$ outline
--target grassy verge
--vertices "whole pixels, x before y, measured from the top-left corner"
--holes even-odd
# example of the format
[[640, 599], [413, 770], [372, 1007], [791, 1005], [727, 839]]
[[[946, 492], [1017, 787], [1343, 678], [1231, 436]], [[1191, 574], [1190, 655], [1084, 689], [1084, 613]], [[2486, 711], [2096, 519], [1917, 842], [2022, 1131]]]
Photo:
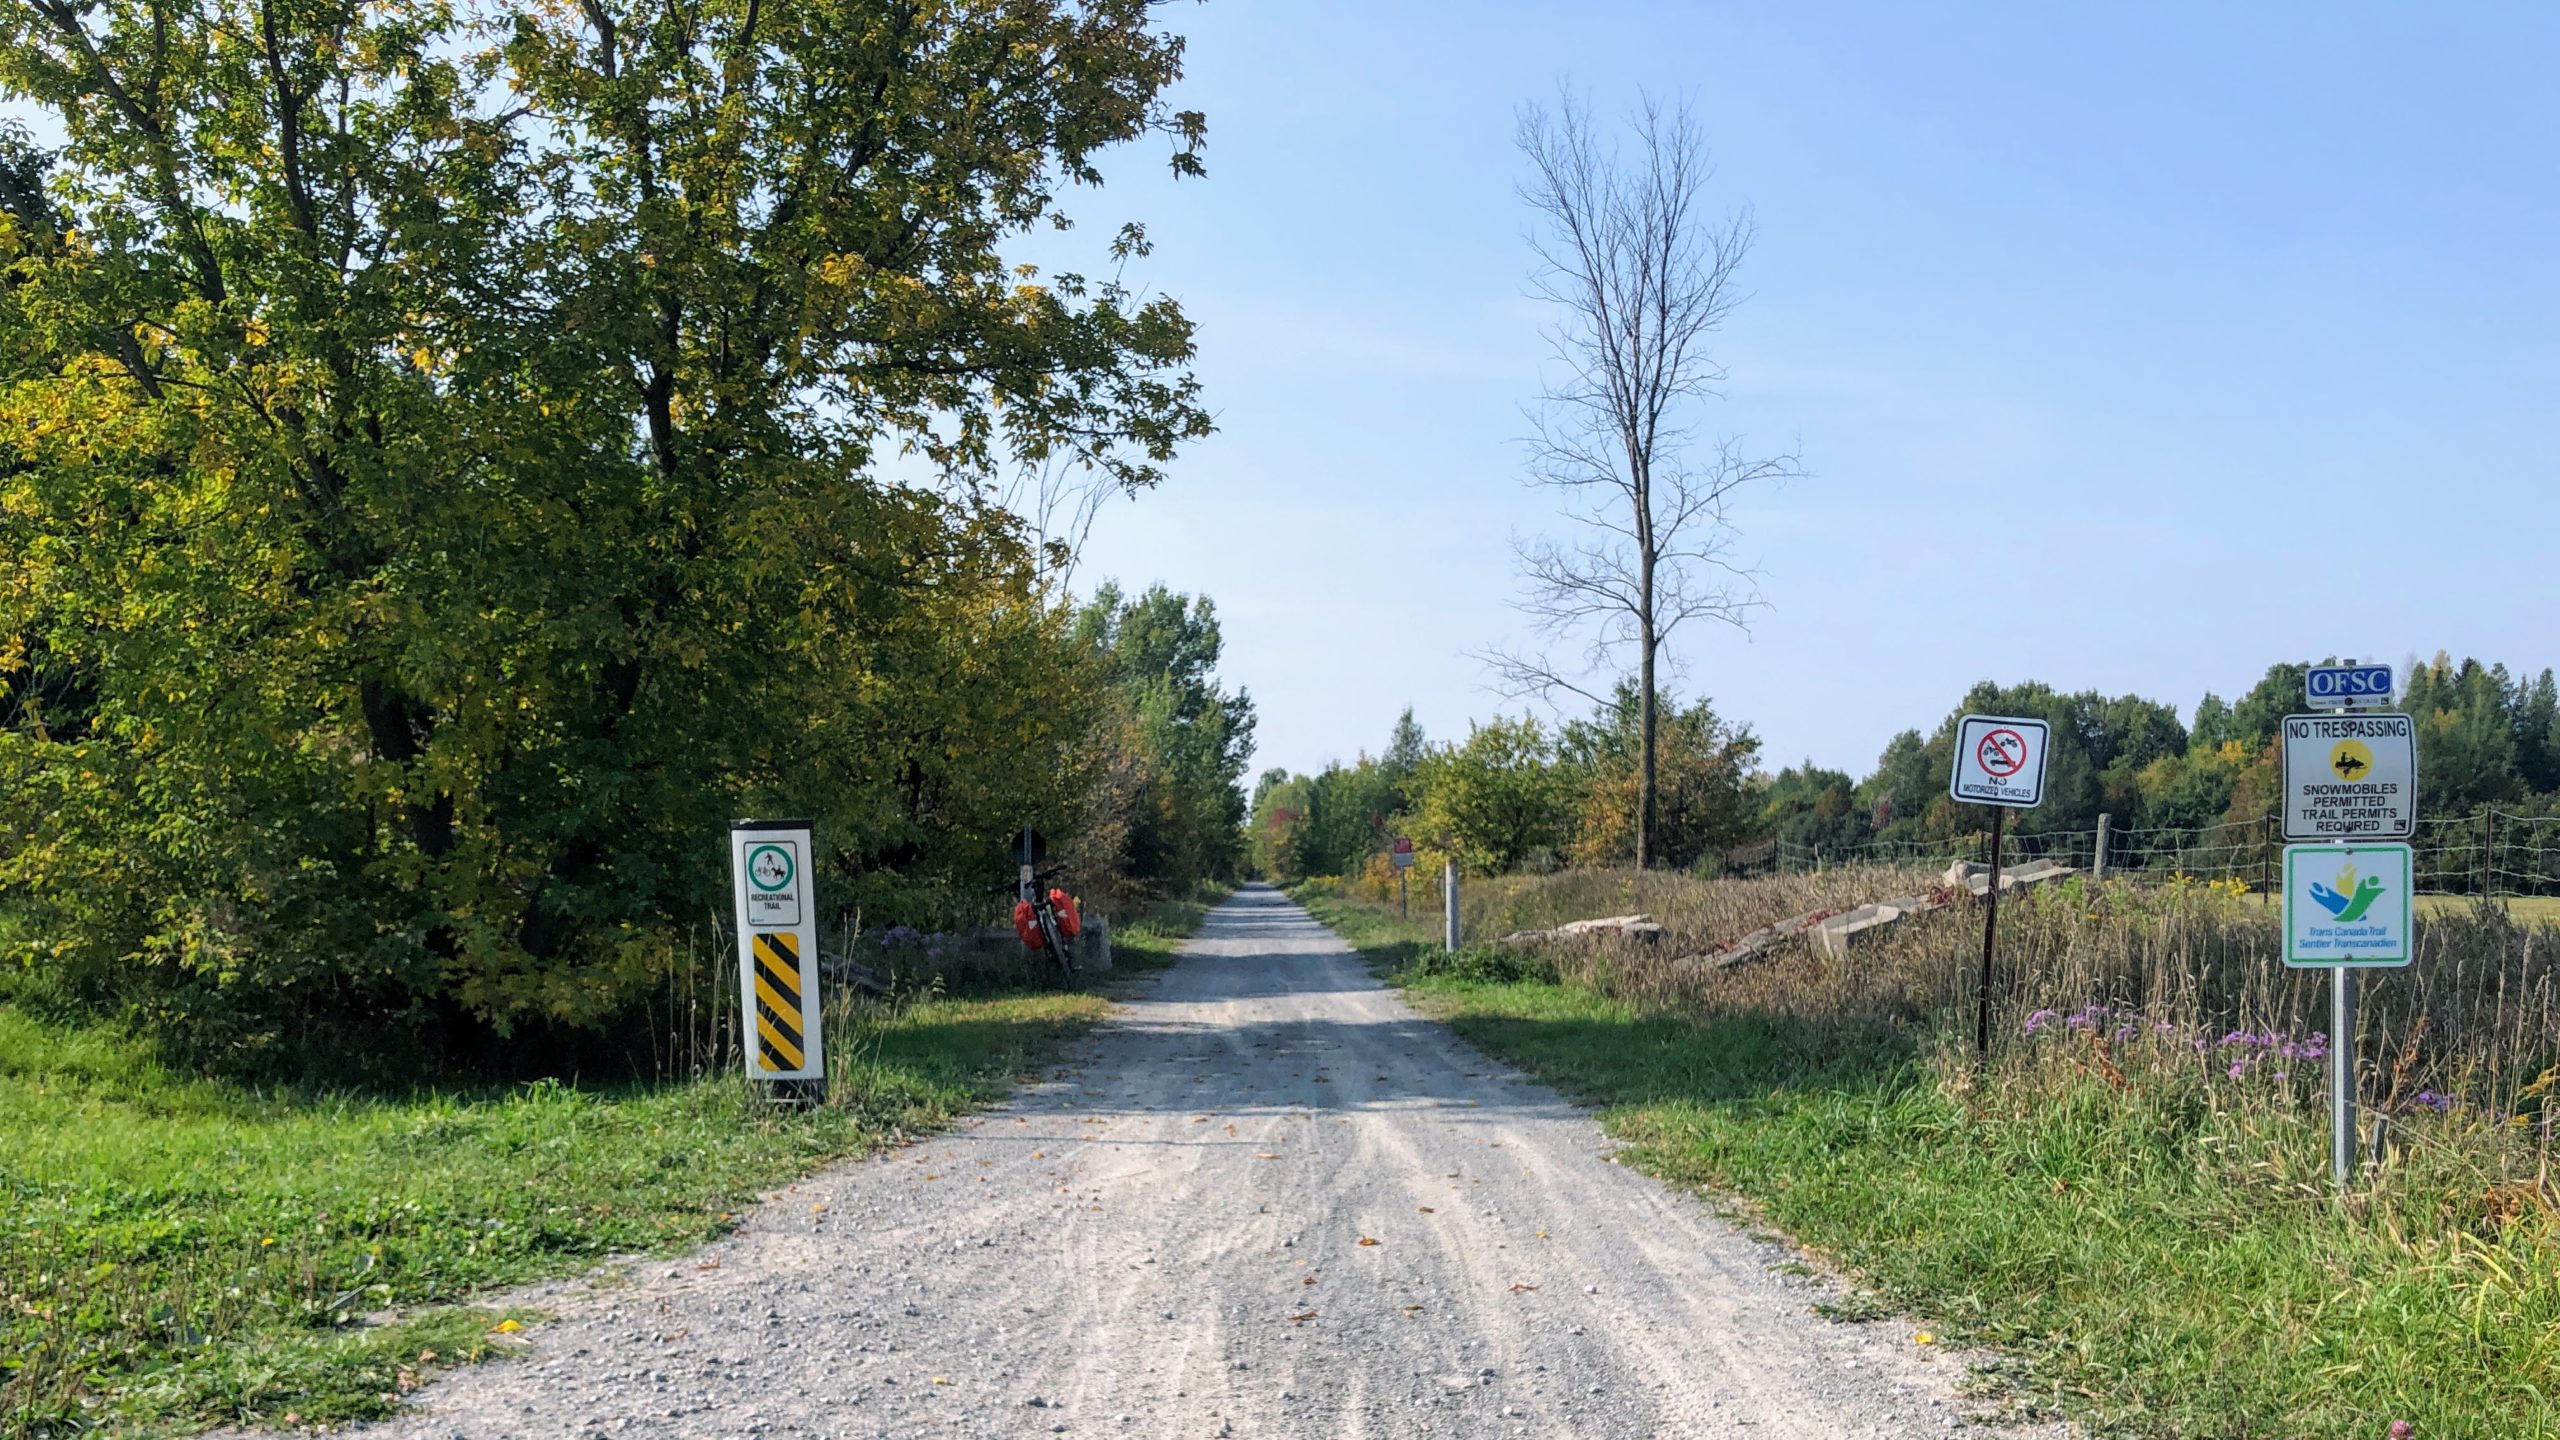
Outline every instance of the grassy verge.
[[1311, 896], [1311, 908], [1468, 1040], [1598, 1105], [1635, 1164], [1669, 1180], [1727, 1188], [1947, 1337], [1994, 1346], [2017, 1361], [2003, 1403], [2013, 1410], [2075, 1415], [2101, 1434], [2196, 1437], [2470, 1437], [2499, 1440], [2560, 1436], [2560, 1233], [2548, 1182], [2493, 1161], [2516, 1150], [2513, 1114], [2414, 1112], [2395, 1122], [2404, 1143], [2369, 1193], [2341, 1211], [2325, 1194], [2326, 1122], [2316, 1098], [2318, 1065], [2232, 1080], [2221, 1050], [2204, 1066], [2144, 1061], [2121, 1033], [2030, 1034], [1979, 1086], [1935, 1044], [1928, 1024], [1840, 1033], [1770, 1004], [1661, 1003], [1615, 994], [1591, 975], [1477, 954], [1437, 958], [1428, 931], [1369, 904]]
[[1161, 901], [1115, 924], [1111, 932], [1114, 965], [1123, 969], [1150, 970], [1169, 967], [1178, 957], [1181, 944], [1197, 931], [1208, 912], [1232, 892], [1227, 886], [1207, 886], [1191, 896]]
[[[375, 1097], [260, 1095], [170, 1072], [113, 1033], [48, 1025], [0, 1004], [0, 1435], [173, 1434], [215, 1423], [327, 1423], [383, 1414], [432, 1367], [503, 1353], [526, 1317], [469, 1307], [493, 1288], [575, 1272], [611, 1254], [678, 1251], [720, 1235], [758, 1192], [836, 1158], [863, 1153], [987, 1102], [1109, 1010], [1087, 993], [1019, 993], [873, 1007], [831, 1029], [831, 1103], [808, 1113], [777, 1113], [748, 1098], [734, 1079], [606, 1089], [557, 1085]], [[1164, 963], [1206, 908], [1196, 901], [1156, 908], [1114, 935], [1134, 964]]]

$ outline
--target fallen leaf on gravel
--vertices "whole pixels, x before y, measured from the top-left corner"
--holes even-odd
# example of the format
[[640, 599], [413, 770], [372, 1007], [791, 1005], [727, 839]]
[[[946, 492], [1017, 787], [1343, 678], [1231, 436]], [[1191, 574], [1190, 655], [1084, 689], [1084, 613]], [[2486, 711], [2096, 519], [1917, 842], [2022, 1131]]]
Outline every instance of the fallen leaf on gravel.
[[1310, 1274], [1301, 1278], [1301, 1284], [1307, 1286], [1312, 1286], [1319, 1282], [1316, 1275]]
[[926, 1181], [931, 1181], [938, 1180], [939, 1175], [935, 1173], [929, 1173], [923, 1177]]
[[1429, 1214], [1436, 1213], [1433, 1207], [1424, 1205], [1416, 1207], [1419, 1213]]
[[1044, 1152], [1040, 1151], [1033, 1151], [1029, 1157], [1035, 1159], [1044, 1158]]
[[1539, 1290], [1540, 1287], [1534, 1284], [1522, 1283], [1515, 1283], [1509, 1287], [1511, 1293], [1519, 1293]]
[[947, 1386], [953, 1383], [946, 1378], [937, 1376], [931, 1378], [931, 1384], [938, 1386]]
[[1311, 1309], [1291, 1316], [1290, 1320], [1293, 1325], [1302, 1325], [1307, 1321], [1317, 1318], [1318, 1311]]
[[1231, 1136], [1237, 1134], [1237, 1126], [1231, 1122], [1224, 1126], [1225, 1133]]
[[709, 1271], [721, 1268], [721, 1259], [714, 1258], [709, 1260], [697, 1263], [695, 1267], [698, 1271]]
[[1404, 1315], [1409, 1317], [1423, 1311], [1425, 1307], [1418, 1304], [1402, 1306]]
[[819, 1213], [827, 1210], [827, 1202], [813, 1202], [809, 1207], [810, 1213]]
[[1934, 1343], [1936, 1337], [1929, 1332], [1924, 1331], [1914, 1334], [1913, 1343], [1920, 1345], [1928, 1345]]
[[1371, 1237], [1363, 1236], [1358, 1239], [1357, 1244], [1361, 1247], [1376, 1247], [1380, 1242]]
[[508, 1318], [499, 1322], [493, 1329], [494, 1333], [509, 1334], [520, 1333], [524, 1328], [520, 1321], [513, 1318]]
[[1258, 1160], [1275, 1160], [1279, 1158], [1279, 1155], [1273, 1152], [1259, 1152], [1256, 1157]]

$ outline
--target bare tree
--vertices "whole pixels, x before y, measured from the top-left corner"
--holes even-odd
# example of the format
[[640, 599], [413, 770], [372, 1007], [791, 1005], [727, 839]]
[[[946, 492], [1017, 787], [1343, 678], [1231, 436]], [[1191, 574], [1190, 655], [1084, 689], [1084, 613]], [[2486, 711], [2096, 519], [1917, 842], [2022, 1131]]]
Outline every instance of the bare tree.
[[979, 490], [980, 501], [1018, 517], [1031, 543], [1042, 579], [1061, 594], [1067, 590], [1104, 504], [1125, 489], [1116, 477], [1069, 454], [1056, 454], [1020, 465], [1009, 482]]
[[1534, 295], [1555, 307], [1551, 382], [1531, 412], [1529, 479], [1563, 494], [1562, 514], [1582, 532], [1572, 538], [1514, 541], [1525, 580], [1519, 604], [1548, 645], [1582, 641], [1581, 669], [1567, 669], [1545, 654], [1482, 651], [1508, 695], [1552, 698], [1564, 691], [1610, 707], [1584, 677], [1623, 673], [1624, 654], [1633, 648], [1640, 738], [1639, 867], [1654, 860], [1657, 806], [1658, 676], [1671, 638], [1692, 620], [1743, 627], [1762, 604], [1752, 571], [1735, 560], [1729, 505], [1738, 492], [1799, 473], [1794, 453], [1754, 459], [1732, 437], [1701, 444], [1693, 426], [1727, 377], [1708, 346], [1739, 302], [1735, 276], [1755, 237], [1748, 213], [1708, 214], [1704, 193], [1713, 168], [1691, 109], [1645, 98], [1631, 117], [1633, 153], [1625, 156], [1598, 135], [1587, 104], [1567, 92], [1554, 111], [1532, 104], [1520, 113], [1517, 141], [1532, 171], [1520, 194], [1536, 215]]

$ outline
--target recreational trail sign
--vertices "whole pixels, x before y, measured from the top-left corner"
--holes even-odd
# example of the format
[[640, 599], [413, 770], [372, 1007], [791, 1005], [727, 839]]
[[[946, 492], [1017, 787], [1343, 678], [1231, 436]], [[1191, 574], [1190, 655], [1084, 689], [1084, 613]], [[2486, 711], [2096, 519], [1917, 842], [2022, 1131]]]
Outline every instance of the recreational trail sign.
[[2045, 720], [2029, 718], [1966, 715], [1960, 719], [1950, 794], [1956, 801], [2025, 809], [2040, 803], [2045, 774], [2049, 731]]
[[818, 953], [810, 870], [811, 830], [807, 821], [739, 820], [730, 827], [732, 852], [746, 1064], [750, 1080], [777, 1083], [776, 1097], [806, 1099], [822, 1095], [825, 1068], [818, 1002]]
[[2404, 713], [2371, 713], [2346, 715], [2291, 715], [2283, 720], [2284, 839], [2304, 841], [2403, 840], [2414, 834], [2417, 808], [2416, 753], [2413, 721]]

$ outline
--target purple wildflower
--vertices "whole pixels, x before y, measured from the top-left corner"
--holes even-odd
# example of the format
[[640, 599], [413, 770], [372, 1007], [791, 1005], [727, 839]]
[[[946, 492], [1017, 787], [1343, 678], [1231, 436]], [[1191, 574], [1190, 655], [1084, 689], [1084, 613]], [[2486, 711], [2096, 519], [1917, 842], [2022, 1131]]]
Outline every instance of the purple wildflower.
[[2023, 1023], [2022, 1030], [2025, 1035], [2032, 1036], [2038, 1033], [2055, 1019], [2054, 1010], [2041, 1008], [2028, 1015]]

